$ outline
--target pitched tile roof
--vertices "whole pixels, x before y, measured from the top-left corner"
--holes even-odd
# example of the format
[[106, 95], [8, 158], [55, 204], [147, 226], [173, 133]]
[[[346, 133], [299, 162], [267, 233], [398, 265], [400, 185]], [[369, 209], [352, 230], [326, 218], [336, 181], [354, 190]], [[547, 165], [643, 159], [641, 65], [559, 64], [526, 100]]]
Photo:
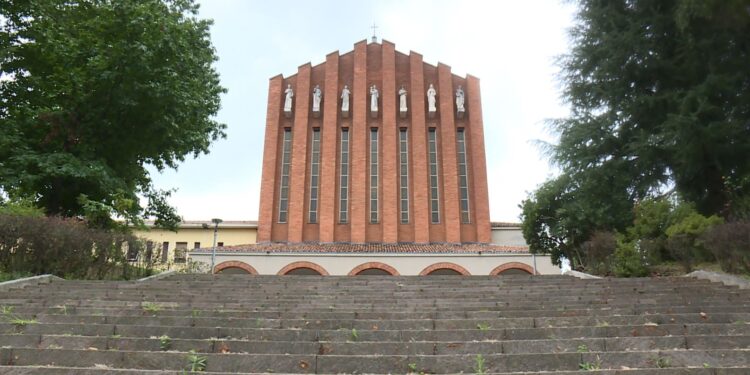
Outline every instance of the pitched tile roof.
[[491, 222], [491, 227], [494, 228], [516, 228], [520, 229], [521, 227], [521, 223], [509, 222]]
[[[403, 243], [392, 244], [370, 243], [363, 244], [343, 243], [328, 243], [304, 242], [302, 243], [263, 243], [218, 247], [215, 251], [223, 253], [341, 253], [345, 254], [358, 253], [384, 253], [407, 254], [440, 254], [483, 253], [487, 254], [510, 253], [529, 253], [528, 246], [515, 246], [471, 243], [467, 244], [457, 244], [439, 243], [425, 244]], [[191, 250], [192, 252], [203, 253], [213, 251], [210, 247]]]

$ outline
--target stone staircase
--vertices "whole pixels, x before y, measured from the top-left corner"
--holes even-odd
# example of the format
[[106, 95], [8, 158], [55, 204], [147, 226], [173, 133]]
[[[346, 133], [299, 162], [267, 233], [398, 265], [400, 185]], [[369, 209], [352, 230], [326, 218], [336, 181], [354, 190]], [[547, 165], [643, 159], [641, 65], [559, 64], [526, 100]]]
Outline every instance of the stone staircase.
[[202, 371], [213, 373], [370, 373], [382, 374], [433, 373], [518, 373], [670, 375], [684, 374], [727, 375], [750, 374], [750, 291], [690, 278], [580, 280], [567, 276], [455, 276], [409, 277], [367, 276], [355, 277], [208, 275], [181, 274], [144, 282], [64, 281], [0, 292], [0, 374], [139, 374]]

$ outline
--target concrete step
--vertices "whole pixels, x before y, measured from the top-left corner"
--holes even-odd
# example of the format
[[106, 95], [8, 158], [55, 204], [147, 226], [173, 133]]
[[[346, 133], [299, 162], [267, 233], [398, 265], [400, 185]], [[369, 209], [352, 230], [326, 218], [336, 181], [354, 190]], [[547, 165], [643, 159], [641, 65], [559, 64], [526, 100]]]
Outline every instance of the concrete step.
[[527, 310], [507, 309], [483, 310], [444, 310], [407, 312], [390, 310], [384, 311], [354, 311], [304, 310], [284, 311], [261, 309], [178, 309], [170, 308], [157, 311], [144, 311], [142, 304], [136, 308], [100, 308], [80, 307], [62, 304], [53, 306], [34, 306], [27, 305], [3, 305], [14, 309], [12, 313], [25, 316], [35, 316], [42, 314], [76, 316], [130, 316], [179, 317], [269, 319], [337, 319], [341, 320], [360, 319], [382, 320], [387, 319], [407, 320], [412, 319], [483, 319], [528, 317], [543, 318], [568, 317], [589, 317], [593, 318], [610, 316], [674, 314], [706, 314], [710, 317], [717, 314], [747, 313], [750, 309], [750, 304], [715, 305], [705, 306], [647, 306], [633, 305], [629, 307], [609, 307], [578, 309], [559, 308], [552, 306], [548, 309]]
[[[704, 367], [750, 367], [750, 351], [728, 350], [674, 350], [614, 352], [521, 354], [451, 355], [299, 355], [255, 354], [251, 355], [235, 354], [196, 354], [172, 352], [119, 351], [14, 348], [0, 350], [0, 365], [83, 367], [105, 366], [109, 368], [187, 371], [195, 361], [190, 356], [197, 356], [205, 362], [204, 370], [218, 372], [273, 372], [296, 373], [360, 373], [364, 372], [377, 374], [406, 373], [412, 371], [431, 373], [552, 371], [566, 370], [571, 371], [587, 368], [619, 369], [623, 368]], [[476, 371], [480, 365], [483, 371]]]
[[336, 319], [250, 318], [185, 316], [159, 316], [151, 315], [141, 314], [126, 316], [85, 315], [37, 314], [32, 317], [39, 323], [142, 325], [147, 326], [229, 327], [240, 328], [277, 329], [339, 329], [343, 328], [393, 330], [402, 330], [407, 329], [416, 330], [479, 329], [581, 327], [602, 327], [622, 325], [648, 325], [700, 323], [725, 324], [743, 324], [750, 321], [750, 313], [710, 313], [634, 315], [622, 315], [591, 317], [566, 317], [502, 318], [496, 317], [480, 319], [434, 318], [410, 319], [384, 319], [342, 318]]
[[200, 275], [178, 275], [148, 282], [61, 281], [0, 293], [0, 373], [182, 373], [192, 360], [205, 361], [209, 373], [355, 373], [515, 373], [552, 371], [571, 374], [673, 375], [678, 374], [721, 375], [747, 374], [750, 368], [750, 292], [691, 278], [579, 280], [567, 277], [362, 277], [303, 277]]
[[[693, 324], [629, 325], [589, 327], [523, 328], [511, 328], [499, 329], [494, 327], [466, 329], [385, 330], [377, 326], [355, 330], [359, 341], [467, 341], [565, 339], [584, 337], [604, 338], [609, 337], [671, 336], [697, 335], [750, 335], [750, 324], [718, 324], [701, 323]], [[294, 328], [272, 329], [255, 328], [136, 325], [53, 323], [38, 323], [22, 325], [7, 323], [1, 323], [0, 334], [29, 334], [122, 337], [148, 337], [165, 335], [175, 338], [187, 339], [234, 338], [269, 341], [352, 341], [352, 328], [325, 329], [306, 329]]]
[[20, 334], [6, 335], [0, 335], [0, 341], [5, 346], [21, 348], [96, 350], [165, 351], [212, 353], [289, 354], [321, 354], [354, 355], [370, 354], [393, 355], [401, 354], [432, 355], [499, 353], [510, 354], [587, 352], [668, 350], [687, 349], [695, 350], [726, 349], [750, 349], [750, 335], [740, 336], [671, 336], [555, 339], [549, 340], [498, 340], [476, 341], [359, 341], [350, 335], [350, 341], [275, 341], [241, 340], [211, 338], [205, 339], [180, 339], [167, 336], [155, 337], [121, 337]]
[[[747, 375], [747, 368], [653, 368], [652, 369], [604, 370], [591, 370], [540, 372], [522, 372], [504, 373], [490, 372], [486, 375], [612, 375]], [[71, 373], [85, 375], [114, 375], [165, 374], [176, 375], [185, 374], [185, 371], [153, 370], [138, 370], [103, 368], [73, 368], [48, 366], [44, 367], [24, 366], [0, 366], [0, 373], [14, 375], [40, 374], [41, 375], [67, 375]], [[225, 372], [202, 372], [202, 374], [211, 375], [243, 374], [254, 375], [260, 373], [238, 372], [229, 373]], [[409, 374], [418, 374], [414, 372]]]

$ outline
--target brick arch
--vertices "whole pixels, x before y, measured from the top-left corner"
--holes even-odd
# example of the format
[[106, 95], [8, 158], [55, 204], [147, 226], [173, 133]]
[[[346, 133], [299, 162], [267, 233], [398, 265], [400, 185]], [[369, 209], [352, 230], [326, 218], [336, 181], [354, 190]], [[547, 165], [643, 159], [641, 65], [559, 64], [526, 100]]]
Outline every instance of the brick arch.
[[313, 270], [317, 272], [321, 275], [326, 276], [330, 274], [321, 266], [317, 264], [311, 262], [303, 261], [298, 261], [289, 264], [282, 268], [276, 275], [286, 275], [287, 273], [299, 268], [308, 268]]
[[449, 262], [440, 262], [431, 265], [422, 270], [419, 275], [421, 276], [425, 276], [429, 274], [434, 271], [441, 269], [449, 269], [457, 272], [461, 274], [467, 276], [471, 274], [463, 267], [457, 264]]
[[[533, 276], [534, 272], [532, 267], [524, 263], [516, 262], [509, 262], [501, 265], [493, 269], [490, 273], [491, 276], [496, 276], [507, 270], [512, 269], [516, 269], [524, 271]], [[536, 274], [539, 275], [538, 271]]]
[[247, 272], [252, 275], [259, 275], [255, 268], [246, 263], [239, 261], [226, 261], [218, 264], [214, 267], [214, 273], [217, 273], [225, 269], [232, 268], [238, 268], [243, 270]]
[[348, 273], [349, 276], [354, 276], [363, 271], [367, 269], [380, 269], [389, 273], [393, 276], [400, 276], [399, 272], [391, 266], [384, 263], [378, 262], [367, 262], [357, 266]]

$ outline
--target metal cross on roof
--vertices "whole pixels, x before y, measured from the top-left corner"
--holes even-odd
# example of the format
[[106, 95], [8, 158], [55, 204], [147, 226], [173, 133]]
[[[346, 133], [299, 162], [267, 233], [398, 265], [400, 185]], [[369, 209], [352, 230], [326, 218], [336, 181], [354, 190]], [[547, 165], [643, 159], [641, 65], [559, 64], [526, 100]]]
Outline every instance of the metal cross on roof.
[[378, 27], [373, 21], [373, 25], [370, 28], [374, 29], [373, 30], [372, 41], [373, 43], [377, 42], [376, 31], [376, 30]]

